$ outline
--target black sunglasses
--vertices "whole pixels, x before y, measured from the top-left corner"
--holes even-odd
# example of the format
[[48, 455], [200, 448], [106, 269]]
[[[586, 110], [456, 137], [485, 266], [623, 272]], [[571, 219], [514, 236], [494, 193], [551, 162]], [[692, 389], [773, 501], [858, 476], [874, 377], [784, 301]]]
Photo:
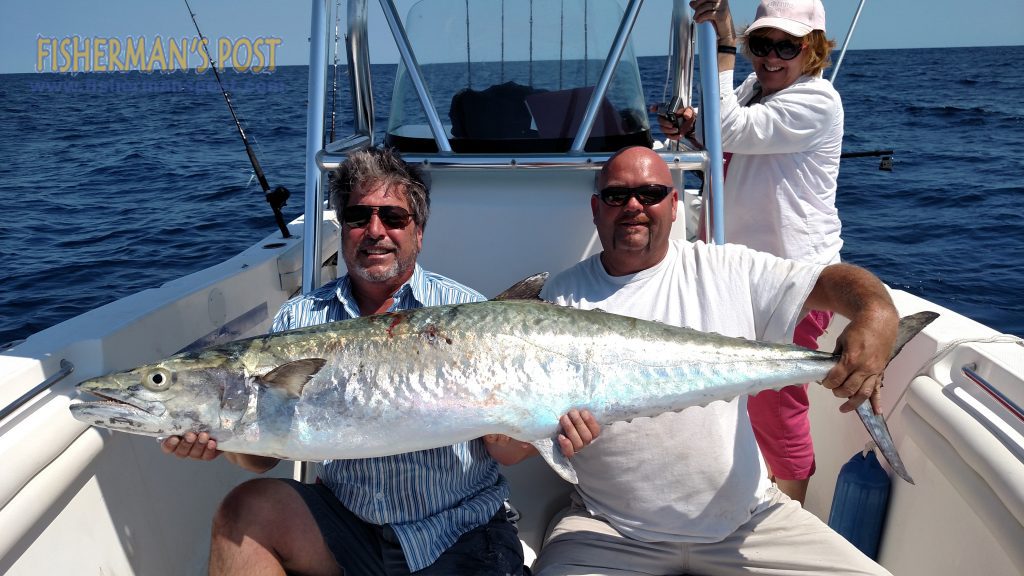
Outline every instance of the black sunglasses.
[[752, 36], [747, 39], [747, 45], [750, 51], [754, 56], [761, 57], [766, 57], [773, 50], [780, 59], [788, 61], [796, 57], [803, 50], [803, 44], [786, 39], [775, 42], [768, 38], [763, 36]]
[[629, 198], [636, 198], [639, 203], [643, 206], [648, 206], [656, 204], [662, 201], [672, 190], [671, 186], [659, 184], [647, 184], [635, 187], [610, 186], [601, 190], [598, 194], [601, 199], [606, 205], [614, 207], [622, 206], [629, 202]]
[[342, 212], [342, 222], [352, 228], [363, 228], [367, 226], [373, 214], [377, 214], [384, 226], [388, 229], [398, 229], [405, 228], [412, 219], [412, 214], [404, 208], [397, 206], [386, 206], [354, 205], [345, 207]]

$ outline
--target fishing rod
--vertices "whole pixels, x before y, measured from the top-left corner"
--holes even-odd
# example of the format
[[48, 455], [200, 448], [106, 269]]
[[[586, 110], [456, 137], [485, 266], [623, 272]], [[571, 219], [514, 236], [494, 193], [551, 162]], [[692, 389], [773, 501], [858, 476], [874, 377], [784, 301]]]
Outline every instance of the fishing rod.
[[242, 125], [234, 109], [229, 92], [225, 89], [217, 68], [217, 64], [212, 58], [206, 46], [207, 42], [198, 25], [195, 14], [190, 7], [188, 0], [184, 0], [200, 40], [200, 44], [209, 62], [233, 120], [241, 138], [255, 174], [265, 195], [265, 199], [270, 205], [274, 213], [276, 223], [282, 234], [283, 238], [289, 238], [290, 235], [281, 210], [291, 193], [283, 186], [278, 186], [272, 190], [269, 185], [264, 173]]
[[339, 29], [340, 15], [340, 0], [335, 3], [335, 22], [333, 68], [331, 118], [329, 137], [328, 142], [334, 142], [336, 116], [338, 62]]
[[891, 155], [895, 152], [891, 149], [883, 149], [881, 150], [855, 152], [845, 152], [840, 155], [841, 158], [849, 158]]
[[835, 65], [832, 70], [832, 74], [828, 80], [834, 84], [840, 67], [847, 51], [849, 43], [856, 27], [864, 5], [865, 0], [860, 0], [849, 29], [845, 38]]
[[[866, 0], [860, 0], [846, 36], [843, 42], [839, 55], [833, 68], [829, 81], [834, 85], [837, 76], [860, 16]], [[874, 150], [876, 151], [842, 153], [840, 158], [850, 158], [874, 156], [882, 156], [879, 169], [885, 171], [891, 171], [893, 167], [893, 150]]]
[[890, 149], [883, 149], [881, 150], [855, 152], [847, 152], [841, 153], [840, 159], [866, 157], [881, 157], [879, 166], [879, 170], [886, 171], [893, 171], [893, 158], [894, 150]]

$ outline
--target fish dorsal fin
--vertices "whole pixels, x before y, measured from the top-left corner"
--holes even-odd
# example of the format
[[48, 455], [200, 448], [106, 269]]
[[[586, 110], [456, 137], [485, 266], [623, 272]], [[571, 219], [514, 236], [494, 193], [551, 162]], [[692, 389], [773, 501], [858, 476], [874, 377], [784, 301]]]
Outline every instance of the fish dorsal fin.
[[286, 363], [272, 370], [258, 379], [259, 383], [265, 387], [275, 389], [297, 398], [301, 395], [302, 389], [311, 378], [326, 364], [326, 360], [321, 358], [307, 358]]
[[492, 299], [496, 301], [505, 300], [540, 300], [539, 294], [549, 276], [548, 272], [542, 272], [530, 276], [518, 282]]

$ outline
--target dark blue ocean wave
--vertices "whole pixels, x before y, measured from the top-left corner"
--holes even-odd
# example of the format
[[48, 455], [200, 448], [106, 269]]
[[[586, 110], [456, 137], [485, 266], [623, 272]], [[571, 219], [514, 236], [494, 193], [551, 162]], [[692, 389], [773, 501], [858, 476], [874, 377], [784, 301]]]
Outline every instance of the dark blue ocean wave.
[[[0, 193], [5, 213], [0, 258], [4, 289], [0, 293], [0, 343], [17, 339], [95, 307], [225, 260], [277, 229], [213, 74], [27, 74], [5, 75], [0, 85]], [[894, 150], [894, 171], [880, 171], [877, 156], [843, 160], [837, 200], [843, 222], [843, 259], [870, 268], [889, 285], [915, 293], [1009, 333], [1024, 335], [1024, 181], [1024, 108], [1018, 95], [1024, 74], [1014, 63], [1024, 57], [1024, 47], [852, 51], [846, 55], [836, 84], [846, 107], [844, 152]], [[307, 67], [292, 65], [264, 75], [226, 73], [222, 75], [271, 185], [285, 185], [294, 193], [284, 213], [289, 220], [302, 213]], [[387, 123], [395, 65], [373, 65], [378, 141]], [[661, 101], [665, 85], [666, 57], [640, 58], [647, 102]], [[342, 80], [335, 122], [338, 136], [352, 132], [346, 81]], [[741, 58], [737, 79], [750, 71]]]

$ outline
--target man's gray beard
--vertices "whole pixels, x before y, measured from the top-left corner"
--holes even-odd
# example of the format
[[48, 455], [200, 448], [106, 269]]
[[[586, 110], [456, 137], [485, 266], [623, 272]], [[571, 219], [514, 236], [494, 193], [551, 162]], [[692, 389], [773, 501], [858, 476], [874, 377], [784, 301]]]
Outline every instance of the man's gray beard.
[[385, 282], [395, 278], [405, 273], [414, 267], [416, 260], [416, 254], [412, 254], [408, 261], [396, 260], [386, 269], [379, 272], [370, 272], [367, 268], [345, 262], [349, 272], [368, 282]]

